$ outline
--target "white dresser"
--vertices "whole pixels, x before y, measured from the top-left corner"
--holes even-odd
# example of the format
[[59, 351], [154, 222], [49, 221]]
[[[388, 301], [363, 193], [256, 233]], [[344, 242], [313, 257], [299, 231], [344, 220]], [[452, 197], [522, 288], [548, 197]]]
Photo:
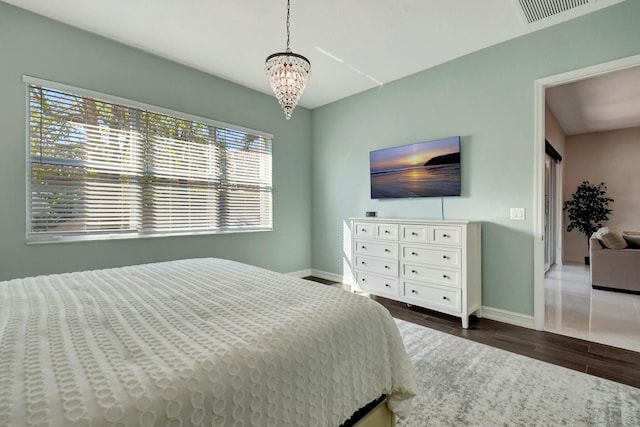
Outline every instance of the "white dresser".
[[378, 295], [456, 316], [461, 318], [463, 328], [468, 328], [469, 315], [475, 312], [481, 317], [481, 223], [474, 221], [450, 221], [374, 218], [350, 218], [352, 239], [352, 269], [354, 276], [354, 291]]

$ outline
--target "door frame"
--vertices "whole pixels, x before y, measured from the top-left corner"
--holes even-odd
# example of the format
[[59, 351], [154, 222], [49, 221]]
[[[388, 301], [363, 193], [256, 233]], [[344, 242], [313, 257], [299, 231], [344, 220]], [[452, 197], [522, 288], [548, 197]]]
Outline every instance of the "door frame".
[[534, 173], [533, 209], [534, 265], [534, 320], [535, 330], [545, 330], [544, 252], [545, 248], [544, 241], [544, 201], [545, 147], [545, 94], [547, 88], [557, 86], [640, 65], [640, 54], [584, 68], [542, 78], [535, 81], [534, 88], [534, 139], [533, 143]]

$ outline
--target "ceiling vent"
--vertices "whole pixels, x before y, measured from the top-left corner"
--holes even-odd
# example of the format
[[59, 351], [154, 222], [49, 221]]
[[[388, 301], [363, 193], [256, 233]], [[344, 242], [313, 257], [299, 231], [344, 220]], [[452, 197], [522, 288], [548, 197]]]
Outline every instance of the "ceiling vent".
[[520, 9], [525, 21], [531, 24], [576, 8], [587, 5], [594, 2], [594, 0], [515, 0], [516, 5]]

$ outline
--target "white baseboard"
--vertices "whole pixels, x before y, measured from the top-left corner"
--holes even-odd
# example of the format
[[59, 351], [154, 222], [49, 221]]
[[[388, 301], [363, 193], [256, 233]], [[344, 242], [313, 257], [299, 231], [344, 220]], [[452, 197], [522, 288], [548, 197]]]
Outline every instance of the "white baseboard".
[[[535, 329], [534, 316], [525, 315], [505, 310], [484, 306], [482, 308], [482, 317], [492, 320], [527, 328], [531, 329]], [[286, 273], [296, 277], [304, 277], [313, 276], [324, 279], [349, 285], [353, 285], [353, 280], [351, 276], [345, 276], [333, 273], [315, 269], [307, 269], [294, 272]]]
[[287, 273], [285, 274], [289, 275], [301, 278], [307, 277], [313, 275], [311, 269], [305, 269], [307, 270], [303, 270], [292, 272]]
[[484, 306], [482, 308], [482, 317], [488, 319], [523, 327], [531, 329], [535, 329], [534, 316], [525, 315], [500, 309]]

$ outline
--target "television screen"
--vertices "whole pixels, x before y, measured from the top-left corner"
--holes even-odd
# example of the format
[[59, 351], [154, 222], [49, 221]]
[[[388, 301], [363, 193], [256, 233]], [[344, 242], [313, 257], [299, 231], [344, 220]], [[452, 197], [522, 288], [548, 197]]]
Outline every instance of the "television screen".
[[370, 154], [370, 169], [371, 199], [454, 196], [461, 196], [460, 149], [460, 136], [448, 138], [373, 151]]

